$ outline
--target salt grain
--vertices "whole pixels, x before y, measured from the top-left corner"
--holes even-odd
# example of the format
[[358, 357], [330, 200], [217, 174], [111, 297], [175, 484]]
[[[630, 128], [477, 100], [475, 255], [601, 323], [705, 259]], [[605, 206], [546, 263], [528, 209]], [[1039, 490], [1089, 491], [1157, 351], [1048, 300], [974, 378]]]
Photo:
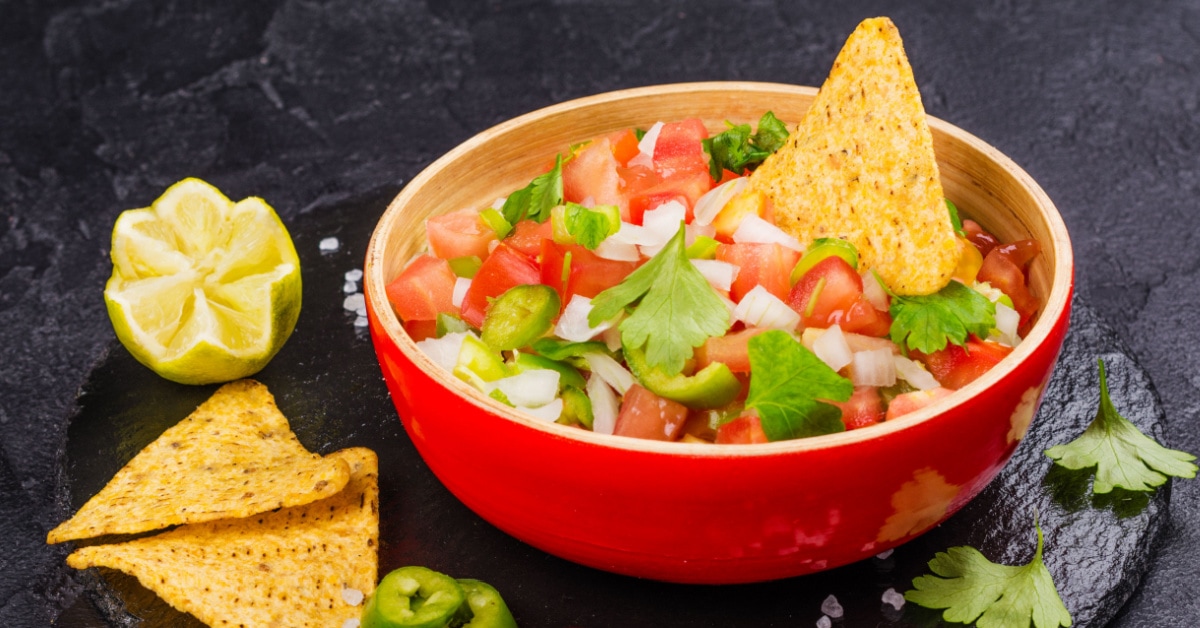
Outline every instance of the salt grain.
[[364, 598], [363, 592], [353, 588], [344, 587], [342, 591], [342, 596], [344, 601], [351, 606], [357, 606], [361, 604]]
[[360, 619], [356, 618], [352, 618], [347, 620], [342, 624], [342, 628], [360, 628]]
[[361, 315], [357, 316], [354, 322], [354, 326], [357, 328], [366, 328], [369, 324], [367, 317]]
[[820, 609], [822, 613], [836, 619], [842, 617], [844, 610], [834, 595], [829, 595], [822, 603]]
[[892, 606], [897, 610], [902, 609], [905, 603], [905, 599], [903, 595], [895, 591], [895, 588], [889, 588], [882, 594], [882, 600], [883, 602]]
[[331, 253], [337, 251], [340, 245], [338, 238], [334, 237], [326, 237], [319, 241], [319, 250], [323, 253]]
[[881, 560], [885, 560], [890, 557], [893, 553], [895, 549], [890, 549], [876, 555], [875, 558]]
[[344, 275], [344, 279], [349, 282], [357, 282], [361, 280], [363, 276], [363, 271], [357, 268], [346, 272]]
[[347, 294], [352, 294], [358, 291], [357, 284], [353, 281], [346, 281], [343, 286], [343, 292]]
[[827, 616], [823, 615], [816, 623], [817, 628], [832, 628], [832, 623], [831, 619]]
[[344, 309], [351, 312], [358, 312], [362, 310], [361, 315], [365, 315], [365, 297], [360, 293], [355, 293], [344, 298], [343, 305]]

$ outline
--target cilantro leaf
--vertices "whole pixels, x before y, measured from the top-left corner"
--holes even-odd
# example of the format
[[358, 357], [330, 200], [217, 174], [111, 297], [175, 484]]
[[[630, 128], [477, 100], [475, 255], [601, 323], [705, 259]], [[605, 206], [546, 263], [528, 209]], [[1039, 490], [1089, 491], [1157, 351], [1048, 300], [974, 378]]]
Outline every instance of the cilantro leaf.
[[553, 208], [563, 203], [562, 157], [558, 154], [554, 167], [548, 172], [536, 177], [525, 187], [510, 194], [506, 199], [501, 209], [504, 218], [512, 225], [525, 218], [530, 218], [540, 223], [548, 219]]
[[985, 339], [995, 325], [995, 307], [993, 303], [977, 291], [957, 281], [952, 281], [937, 293], [919, 296], [893, 296], [889, 310], [893, 320], [890, 337], [896, 344], [925, 353], [931, 353], [945, 348], [949, 343], [963, 346], [969, 333]]
[[956, 205], [948, 199], [944, 199], [946, 205], [949, 213], [953, 229], [956, 234], [961, 237], [967, 237], [961, 218]]
[[1197, 474], [1196, 456], [1185, 452], [1166, 448], [1140, 431], [1134, 424], [1117, 412], [1110, 399], [1103, 360], [1099, 360], [1100, 386], [1100, 403], [1096, 417], [1081, 435], [1072, 442], [1047, 449], [1044, 453], [1058, 464], [1069, 469], [1097, 468], [1092, 491], [1097, 494], [1110, 493], [1115, 486], [1132, 491], [1148, 491], [1166, 482], [1168, 476], [1193, 479]]
[[756, 166], [781, 147], [788, 136], [786, 126], [769, 111], [760, 118], [758, 131], [752, 134], [750, 124], [734, 125], [727, 123], [728, 129], [721, 133], [702, 140], [702, 146], [710, 156], [710, 176], [715, 182], [722, 178], [723, 170], [727, 169], [739, 175]]
[[749, 340], [749, 356], [751, 367], [751, 375], [746, 407], [757, 409], [764, 432], [770, 441], [791, 439], [844, 431], [840, 408], [817, 400], [847, 401], [853, 392], [853, 382], [840, 376], [787, 332], [775, 329], [755, 336]]
[[590, 208], [574, 203], [567, 203], [563, 211], [563, 220], [566, 231], [579, 244], [590, 250], [595, 250], [603, 240], [620, 229], [620, 219], [619, 208], [615, 205], [602, 205]]
[[612, 318], [623, 309], [637, 302], [632, 314], [619, 324], [623, 343], [630, 347], [639, 348], [644, 345], [649, 365], [661, 367], [669, 376], [682, 372], [685, 361], [693, 355], [693, 350], [709, 337], [723, 335], [730, 325], [730, 314], [721, 298], [686, 256], [684, 228], [682, 222], [678, 231], [659, 253], [624, 279], [621, 283], [598, 294], [592, 301], [589, 324], [595, 326]]
[[1072, 619], [1056, 589], [1051, 575], [1043, 562], [1043, 534], [1036, 520], [1037, 542], [1035, 554], [1027, 565], [1011, 566], [992, 563], [977, 550], [968, 546], [953, 547], [936, 555], [928, 565], [935, 575], [919, 576], [913, 580], [914, 590], [907, 591], [904, 596], [908, 601], [931, 609], [944, 609], [943, 618], [949, 622], [974, 623], [980, 628], [1029, 628], [1031, 619], [1035, 628], [1055, 628], [1072, 625]]

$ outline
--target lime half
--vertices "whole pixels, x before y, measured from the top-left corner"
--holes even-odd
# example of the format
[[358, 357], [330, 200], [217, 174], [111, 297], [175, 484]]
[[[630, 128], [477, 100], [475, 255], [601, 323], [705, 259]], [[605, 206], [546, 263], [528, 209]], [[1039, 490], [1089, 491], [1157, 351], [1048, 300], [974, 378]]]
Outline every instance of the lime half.
[[187, 384], [204, 384], [228, 381], [251, 375], [262, 369], [286, 342], [299, 316], [302, 288], [299, 260], [288, 232], [273, 209], [260, 198], [252, 197], [233, 203], [214, 186], [191, 177], [173, 185], [148, 208], [125, 211], [117, 219], [112, 236], [113, 273], [105, 288], [105, 301], [117, 337], [137, 360], [169, 380]]

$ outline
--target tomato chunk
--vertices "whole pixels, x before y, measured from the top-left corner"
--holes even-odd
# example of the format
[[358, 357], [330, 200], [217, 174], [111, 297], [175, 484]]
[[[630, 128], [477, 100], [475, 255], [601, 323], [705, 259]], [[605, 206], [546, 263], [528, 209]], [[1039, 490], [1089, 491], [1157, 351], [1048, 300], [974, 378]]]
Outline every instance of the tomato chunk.
[[611, 145], [607, 138], [600, 138], [584, 147], [571, 159], [563, 165], [563, 182], [564, 200], [586, 204], [588, 200], [597, 205], [610, 204], [622, 207], [622, 215], [626, 213], [626, 202], [620, 191], [621, 181], [616, 168], [620, 165], [613, 153]]
[[625, 130], [612, 133], [607, 136], [610, 143], [612, 153], [620, 165], [624, 166], [634, 157], [640, 152], [639, 143], [635, 132], [630, 128]]
[[724, 363], [733, 373], [749, 373], [751, 369], [748, 351], [748, 342], [752, 337], [769, 330], [762, 328], [748, 328], [740, 331], [730, 332], [722, 336], [709, 337], [702, 345], [695, 349], [696, 369], [699, 370], [714, 362]]
[[741, 243], [723, 244], [717, 247], [716, 259], [737, 265], [739, 270], [731, 288], [730, 295], [735, 302], [739, 302], [746, 294], [757, 285], [761, 285], [769, 292], [782, 300], [786, 300], [789, 292], [791, 270], [799, 259], [800, 253], [776, 243]]
[[845, 260], [837, 256], [829, 256], [815, 265], [804, 274], [791, 289], [786, 300], [791, 307], [801, 315], [803, 326], [825, 328], [840, 322], [845, 314], [863, 295], [862, 278]]
[[715, 443], [720, 444], [736, 444], [765, 443], [769, 441], [762, 427], [760, 418], [754, 414], [745, 414], [722, 425], [717, 428]]
[[540, 272], [538, 266], [526, 256], [505, 244], [500, 244], [486, 259], [475, 276], [463, 299], [462, 308], [462, 319], [475, 327], [481, 327], [489, 303], [488, 299], [497, 297], [516, 285], [540, 283]]
[[844, 402], [829, 401], [825, 402], [838, 407], [842, 410], [842, 421], [847, 430], [851, 430], [869, 426], [883, 421], [885, 417], [885, 411], [882, 397], [877, 387], [871, 386], [856, 386], [850, 399]]
[[427, 235], [431, 252], [437, 257], [448, 260], [458, 257], [475, 256], [483, 259], [488, 256], [490, 242], [497, 239], [496, 232], [482, 220], [478, 211], [470, 208], [432, 217], [426, 220]]
[[549, 220], [539, 223], [531, 219], [520, 220], [515, 226], [513, 232], [503, 241], [507, 245], [536, 261], [540, 255], [543, 240], [552, 238], [552, 225]]
[[416, 257], [385, 289], [388, 299], [396, 313], [404, 322], [417, 321], [434, 321], [440, 312], [456, 313], [457, 309], [452, 302], [453, 290], [457, 278], [452, 271], [447, 261], [427, 254]]
[[639, 438], [670, 441], [678, 438], [688, 417], [688, 408], [681, 404], [658, 396], [635, 383], [625, 394], [615, 425], [614, 434]]
[[996, 246], [985, 256], [977, 277], [980, 282], [987, 282], [1011, 298], [1015, 309], [1020, 314], [1020, 329], [1024, 332], [1041, 305], [1040, 300], [1030, 292], [1027, 286], [1024, 268], [1040, 251], [1040, 247], [1035, 240], [1023, 240], [1008, 244]]
[[[590, 298], [619, 283], [639, 266], [639, 262], [610, 260], [600, 257], [582, 246], [573, 244], [559, 244], [550, 239], [542, 240], [540, 281], [558, 291], [564, 308], [570, 300], [572, 294], [577, 294]], [[564, 266], [568, 252], [570, 256], [570, 265], [566, 272], [566, 280], [564, 284]]]
[[922, 362], [943, 387], [951, 389], [958, 389], [970, 383], [985, 373], [1011, 352], [1013, 348], [991, 341], [982, 341], [972, 337], [966, 342], [965, 347], [951, 344], [944, 349], [928, 354], [913, 351], [913, 356]]
[[942, 387], [932, 389], [909, 392], [898, 395], [890, 402], [886, 413], [885, 420], [889, 421], [922, 408], [951, 394], [952, 390]]

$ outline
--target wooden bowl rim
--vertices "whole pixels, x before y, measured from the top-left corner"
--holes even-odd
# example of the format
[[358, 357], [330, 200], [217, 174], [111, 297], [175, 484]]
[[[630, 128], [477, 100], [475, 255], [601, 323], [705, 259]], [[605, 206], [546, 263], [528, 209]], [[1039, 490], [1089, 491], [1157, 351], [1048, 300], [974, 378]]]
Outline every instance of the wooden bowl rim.
[[975, 136], [937, 117], [926, 115], [932, 132], [950, 137], [970, 147], [1008, 173], [1033, 199], [1050, 233], [1054, 252], [1053, 277], [1050, 292], [1034, 327], [1008, 357], [977, 380], [940, 401], [902, 417], [866, 428], [807, 438], [757, 444], [712, 445], [705, 443], [665, 442], [596, 433], [538, 420], [488, 397], [433, 363], [405, 332], [385, 296], [386, 283], [382, 274], [385, 243], [393, 233], [405, 207], [415, 194], [447, 166], [494, 136], [550, 118], [623, 100], [674, 95], [694, 97], [704, 92], [746, 92], [813, 97], [819, 91], [814, 87], [765, 82], [731, 81], [712, 81], [656, 85], [612, 91], [562, 102], [512, 118], [478, 133], [433, 162], [407, 184], [386, 208], [370, 239], [365, 260], [365, 292], [371, 304], [368, 310], [398, 350], [437, 382], [454, 391], [484, 412], [526, 426], [554, 437], [602, 447], [695, 458], [768, 457], [789, 453], [826, 449], [889, 436], [947, 412], [1015, 371], [1049, 338], [1056, 323], [1068, 313], [1073, 283], [1073, 253], [1067, 228], [1051, 199], [1029, 174], [1000, 151]]

